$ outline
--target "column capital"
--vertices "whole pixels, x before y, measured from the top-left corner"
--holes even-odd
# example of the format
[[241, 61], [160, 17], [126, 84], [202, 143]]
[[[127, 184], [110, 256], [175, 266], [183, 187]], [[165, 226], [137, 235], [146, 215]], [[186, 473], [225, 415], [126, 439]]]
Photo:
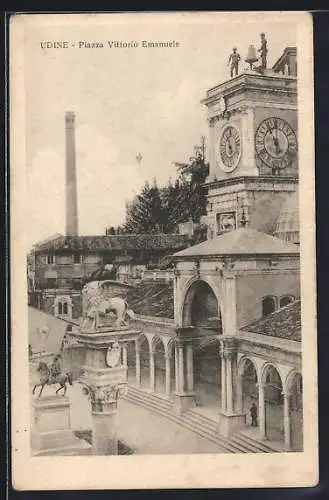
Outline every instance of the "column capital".
[[223, 339], [220, 340], [220, 356], [226, 358], [231, 358], [235, 356], [237, 352], [237, 340], [233, 337], [229, 338]]
[[109, 385], [101, 387], [97, 386], [90, 385], [84, 385], [83, 390], [84, 394], [87, 395], [91, 403], [92, 411], [97, 412], [105, 412], [112, 409], [116, 409], [117, 405], [118, 398], [125, 395], [127, 390], [127, 384], [116, 384], [114, 385]]

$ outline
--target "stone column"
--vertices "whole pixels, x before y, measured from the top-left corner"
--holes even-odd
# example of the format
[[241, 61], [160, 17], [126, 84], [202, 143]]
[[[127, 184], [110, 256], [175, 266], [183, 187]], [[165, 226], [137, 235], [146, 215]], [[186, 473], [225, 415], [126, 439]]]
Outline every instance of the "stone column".
[[291, 451], [291, 430], [290, 413], [291, 395], [288, 393], [283, 393], [284, 399], [284, 438], [285, 450], [287, 451]]
[[229, 413], [232, 413], [234, 409], [233, 396], [233, 383], [232, 362], [232, 357], [231, 353], [227, 353], [226, 356], [226, 408]]
[[176, 343], [175, 345], [175, 392], [178, 393], [179, 391], [179, 377], [178, 358], [179, 354], [178, 353], [178, 348]]
[[150, 388], [151, 392], [155, 392], [155, 351], [151, 350], [150, 351]]
[[237, 401], [236, 407], [238, 412], [242, 412], [243, 410], [243, 375], [237, 375], [236, 380], [236, 385], [237, 389], [236, 393]]
[[193, 346], [192, 342], [189, 342], [186, 347], [187, 363], [187, 391], [191, 394], [194, 390], [194, 382], [193, 361]]
[[224, 274], [225, 303], [223, 310], [224, 310], [223, 333], [224, 335], [235, 336], [237, 333], [237, 323], [236, 318], [237, 314], [236, 309], [236, 281], [234, 273], [234, 262], [229, 261], [225, 264], [226, 268]]
[[183, 344], [179, 344], [178, 347], [178, 380], [179, 392], [182, 394], [184, 391], [184, 348]]
[[128, 359], [127, 344], [123, 344], [122, 347], [122, 364], [126, 370], [126, 382], [128, 379]]
[[136, 384], [139, 388], [141, 385], [141, 373], [140, 354], [140, 346], [139, 346], [136, 341], [135, 345], [136, 355]]
[[224, 356], [221, 356], [221, 409], [225, 411], [227, 407], [227, 402], [226, 404], [227, 399], [226, 394], [227, 387], [226, 380], [226, 360]]
[[222, 402], [219, 414], [219, 433], [227, 438], [245, 426], [246, 417], [244, 413], [240, 411], [235, 411], [234, 390], [234, 369], [236, 369], [236, 365], [235, 361], [237, 353], [237, 343], [235, 337], [227, 337], [221, 341], [221, 347], [220, 351], [222, 367], [221, 368]]
[[165, 356], [165, 392], [167, 397], [170, 397], [171, 393], [171, 358], [168, 354], [166, 355]]
[[116, 387], [89, 387], [89, 396], [91, 401], [92, 411], [92, 445], [93, 455], [118, 455], [118, 425], [117, 398], [118, 396]]
[[127, 367], [128, 365], [128, 359], [127, 344], [123, 344], [122, 349], [122, 362], [123, 366]]
[[266, 422], [265, 395], [264, 386], [261, 381], [258, 384], [258, 391], [259, 395], [258, 399], [259, 403], [259, 413], [258, 417], [259, 423], [259, 428], [260, 438], [265, 440], [266, 438]]

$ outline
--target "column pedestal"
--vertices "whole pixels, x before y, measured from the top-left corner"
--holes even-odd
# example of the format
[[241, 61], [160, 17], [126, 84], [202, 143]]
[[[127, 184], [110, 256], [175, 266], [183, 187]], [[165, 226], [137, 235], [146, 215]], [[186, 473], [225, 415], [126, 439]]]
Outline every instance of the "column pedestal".
[[219, 411], [219, 431], [222, 436], [228, 437], [242, 429], [246, 426], [246, 413], [240, 413], [234, 412], [230, 413], [226, 411]]
[[43, 397], [33, 401], [33, 424], [31, 434], [31, 447], [33, 456], [70, 455], [87, 455], [91, 454], [91, 447], [86, 441], [78, 439], [73, 433], [70, 427], [70, 403], [67, 397], [53, 395], [55, 396]]
[[[126, 327], [118, 327], [102, 326], [91, 332], [83, 330], [73, 333], [77, 341], [84, 346], [86, 353], [86, 358], [79, 381], [84, 386], [83, 391], [89, 398], [91, 405], [92, 427], [92, 449], [94, 455], [118, 455], [118, 440], [117, 407], [118, 399], [126, 393], [127, 385], [127, 353], [125, 347], [129, 341], [136, 341], [139, 332]], [[140, 377], [139, 364], [136, 360], [136, 380]]]
[[174, 394], [174, 409], [176, 413], [180, 414], [191, 408], [196, 407], [196, 394], [194, 393], [190, 393], [190, 394], [185, 392], [181, 394], [177, 393]]

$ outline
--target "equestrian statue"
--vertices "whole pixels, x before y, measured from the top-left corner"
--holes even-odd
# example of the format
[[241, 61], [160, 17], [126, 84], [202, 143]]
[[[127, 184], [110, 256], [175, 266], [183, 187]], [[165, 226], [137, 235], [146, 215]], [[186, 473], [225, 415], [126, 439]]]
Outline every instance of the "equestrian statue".
[[65, 396], [67, 389], [67, 382], [71, 385], [73, 384], [72, 373], [69, 372], [67, 373], [62, 372], [60, 364], [60, 360], [61, 356], [59, 354], [54, 357], [53, 363], [49, 365], [44, 361], [40, 361], [36, 371], [39, 376], [39, 381], [34, 385], [32, 393], [34, 395], [36, 388], [40, 386], [40, 389], [38, 397], [40, 398], [42, 394], [43, 390], [46, 385], [51, 386], [55, 385], [59, 385], [56, 391], [56, 395], [60, 390], [64, 389], [63, 396]]

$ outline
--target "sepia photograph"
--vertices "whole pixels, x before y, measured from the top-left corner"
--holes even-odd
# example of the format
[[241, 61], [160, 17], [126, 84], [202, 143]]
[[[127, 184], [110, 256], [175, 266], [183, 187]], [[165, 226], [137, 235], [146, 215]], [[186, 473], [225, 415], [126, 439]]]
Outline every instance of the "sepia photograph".
[[10, 30], [11, 221], [12, 309], [12, 387], [13, 483], [19, 489], [178, 487], [311, 486], [317, 483], [316, 316], [312, 17], [302, 13], [186, 13], [12, 15]]

